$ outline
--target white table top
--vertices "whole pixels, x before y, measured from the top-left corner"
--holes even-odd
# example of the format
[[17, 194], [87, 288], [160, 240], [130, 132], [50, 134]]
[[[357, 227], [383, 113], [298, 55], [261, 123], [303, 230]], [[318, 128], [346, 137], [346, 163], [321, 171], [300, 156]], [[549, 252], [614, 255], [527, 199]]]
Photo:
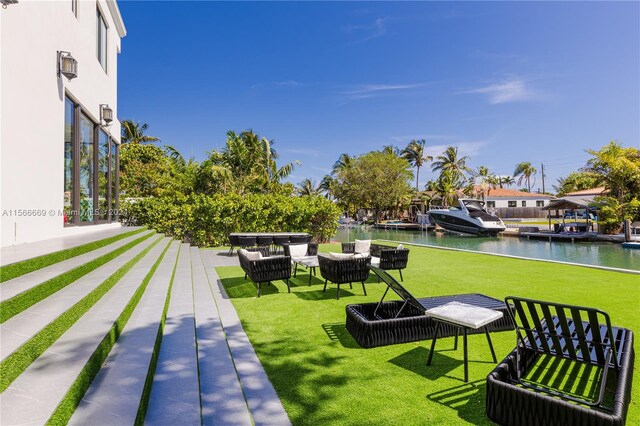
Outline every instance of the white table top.
[[499, 311], [458, 302], [454, 301], [428, 310], [424, 314], [435, 319], [462, 326], [472, 329], [477, 329], [503, 317], [503, 313]]

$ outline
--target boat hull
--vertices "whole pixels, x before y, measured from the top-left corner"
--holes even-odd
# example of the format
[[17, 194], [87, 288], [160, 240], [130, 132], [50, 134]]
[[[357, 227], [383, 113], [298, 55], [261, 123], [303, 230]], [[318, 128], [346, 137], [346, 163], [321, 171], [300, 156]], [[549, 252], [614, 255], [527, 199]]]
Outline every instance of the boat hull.
[[501, 227], [486, 227], [474, 221], [466, 219], [462, 217], [449, 214], [446, 212], [440, 212], [435, 211], [430, 212], [431, 216], [439, 226], [449, 231], [480, 236], [496, 236], [501, 232], [503, 232], [505, 228]]

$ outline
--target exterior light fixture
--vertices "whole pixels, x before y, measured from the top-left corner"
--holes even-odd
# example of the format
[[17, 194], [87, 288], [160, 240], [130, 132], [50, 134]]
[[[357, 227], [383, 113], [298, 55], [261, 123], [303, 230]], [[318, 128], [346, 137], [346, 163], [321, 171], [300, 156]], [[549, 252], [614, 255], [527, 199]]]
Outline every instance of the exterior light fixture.
[[103, 120], [107, 125], [111, 123], [113, 120], [113, 110], [106, 104], [100, 104], [100, 114], [101, 120]]
[[70, 52], [62, 51], [58, 51], [58, 76], [63, 75], [69, 80], [78, 77], [78, 64], [76, 59], [71, 56]]
[[8, 5], [10, 5], [18, 3], [18, 0], [0, 0], [3, 9], [6, 9]]

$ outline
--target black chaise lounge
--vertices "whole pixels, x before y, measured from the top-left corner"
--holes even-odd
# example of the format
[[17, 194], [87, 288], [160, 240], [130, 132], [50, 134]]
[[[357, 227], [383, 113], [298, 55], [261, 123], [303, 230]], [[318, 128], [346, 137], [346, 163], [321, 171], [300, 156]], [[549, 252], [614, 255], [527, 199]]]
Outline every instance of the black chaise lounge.
[[[261, 297], [261, 285], [265, 282], [270, 283], [276, 280], [285, 280], [289, 293], [291, 292], [289, 280], [291, 276], [291, 258], [288, 256], [268, 256], [253, 260], [248, 259], [241, 249], [238, 253], [240, 265], [245, 273], [245, 280], [247, 276], [258, 286], [257, 293], [257, 297]], [[263, 253], [268, 253], [268, 247], [260, 247], [259, 251]]]
[[[394, 247], [378, 244], [371, 244], [370, 249], [370, 255], [374, 258], [379, 258], [379, 265], [374, 265], [384, 270], [397, 270], [399, 273], [401, 281], [403, 281], [402, 270], [406, 268], [407, 266], [409, 254], [409, 249], [402, 248], [400, 249]], [[350, 242], [348, 243], [342, 243], [342, 253], [355, 253], [355, 242]]]
[[[346, 328], [363, 348], [367, 348], [432, 339], [435, 332], [437, 323], [425, 315], [426, 310], [454, 301], [497, 310], [503, 312], [503, 317], [487, 326], [489, 332], [512, 330], [513, 326], [512, 320], [506, 312], [508, 309], [502, 301], [480, 294], [464, 294], [432, 297], [417, 299], [387, 272], [374, 266], [369, 267], [388, 286], [379, 303], [351, 304], [346, 307]], [[441, 324], [438, 337], [444, 337], [457, 336], [458, 328], [445, 324]], [[403, 300], [397, 301], [383, 301], [390, 288]], [[484, 333], [483, 329], [469, 331], [469, 334]]]
[[[516, 326], [517, 346], [487, 377], [487, 389], [486, 404], [487, 416], [496, 423], [504, 425], [604, 425], [619, 426], [624, 425], [630, 399], [634, 359], [633, 334], [630, 330], [612, 326], [608, 314], [598, 309], [547, 302], [516, 297], [506, 297], [505, 302], [515, 308], [512, 313]], [[529, 379], [526, 375], [542, 362], [548, 362], [549, 368], [565, 368], [560, 376], [567, 376], [570, 367], [581, 367], [573, 363], [583, 364], [576, 380], [584, 381], [587, 372], [597, 369], [594, 397], [583, 398], [540, 380]]]

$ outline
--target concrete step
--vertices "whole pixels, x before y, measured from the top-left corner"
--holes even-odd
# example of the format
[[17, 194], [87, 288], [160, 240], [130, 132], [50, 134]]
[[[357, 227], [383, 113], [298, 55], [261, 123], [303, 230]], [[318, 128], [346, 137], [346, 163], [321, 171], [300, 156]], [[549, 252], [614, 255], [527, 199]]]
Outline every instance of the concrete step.
[[252, 417], [255, 425], [289, 425], [290, 421], [284, 408], [265, 372], [243, 328], [237, 313], [219, 280], [215, 267], [219, 265], [222, 259], [215, 250], [200, 250], [202, 261], [211, 284], [211, 288], [218, 310], [220, 318], [234, 362], [235, 367]]
[[229, 349], [205, 268], [202, 262], [200, 251], [197, 247], [190, 248], [194, 293], [194, 304], [200, 383], [200, 391], [202, 410], [202, 424], [207, 425], [226, 424], [251, 426], [252, 421]]
[[157, 341], [171, 280], [176, 264], [180, 243], [174, 240], [150, 282], [144, 294], [115, 345], [70, 420], [70, 424], [85, 425], [134, 424], [139, 409], [153, 354], [159, 341]]
[[166, 238], [164, 243], [158, 244], [128, 271], [111, 290], [106, 294], [78, 321], [23, 372], [2, 394], [0, 405], [3, 424], [44, 424], [54, 413], [56, 409], [72, 386], [82, 373], [89, 360], [127, 305], [142, 282], [162, 253], [169, 241]]
[[41, 284], [46, 281], [65, 273], [77, 267], [85, 264], [99, 257], [107, 254], [137, 239], [153, 232], [149, 230], [122, 239], [103, 247], [35, 271], [21, 276], [5, 282], [0, 285], [0, 302], [3, 302], [29, 289]]
[[145, 424], [158, 425], [178, 424], [201, 425], [201, 413], [198, 368], [198, 358], [195, 334], [194, 302], [190, 252], [188, 244], [182, 244], [179, 256], [160, 350], [145, 420]]
[[103, 229], [98, 231], [88, 232], [77, 235], [60, 237], [36, 242], [4, 247], [0, 250], [0, 257], [2, 266], [59, 251], [68, 249], [139, 229], [142, 227], [128, 227], [114, 226], [107, 229]]
[[41, 330], [47, 325], [73, 306], [102, 283], [119, 269], [158, 239], [152, 236], [109, 262], [93, 271], [15, 316], [0, 325], [0, 339], [2, 343], [0, 347], [0, 360], [4, 361], [7, 357]]

